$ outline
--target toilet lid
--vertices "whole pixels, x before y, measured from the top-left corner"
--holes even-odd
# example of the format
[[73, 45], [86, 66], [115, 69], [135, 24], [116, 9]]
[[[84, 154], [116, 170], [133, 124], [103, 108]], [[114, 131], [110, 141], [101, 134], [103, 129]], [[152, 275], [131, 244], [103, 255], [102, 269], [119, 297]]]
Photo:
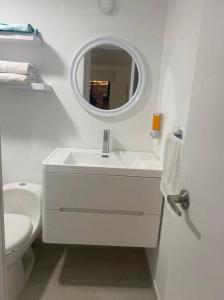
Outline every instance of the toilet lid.
[[14, 251], [24, 244], [24, 242], [28, 239], [32, 232], [33, 227], [29, 217], [23, 215], [13, 214], [4, 214], [5, 237], [5, 252], [7, 253], [13, 251]]

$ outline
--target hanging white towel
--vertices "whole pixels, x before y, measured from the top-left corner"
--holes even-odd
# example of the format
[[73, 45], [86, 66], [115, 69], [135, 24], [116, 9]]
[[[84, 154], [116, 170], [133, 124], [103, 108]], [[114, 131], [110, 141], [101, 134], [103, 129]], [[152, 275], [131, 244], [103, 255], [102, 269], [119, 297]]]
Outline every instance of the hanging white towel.
[[24, 85], [29, 83], [33, 81], [32, 80], [28, 75], [15, 74], [7, 73], [0, 73], [0, 84], [17, 85]]
[[161, 185], [160, 187], [164, 197], [166, 198], [169, 194], [178, 194], [179, 192], [178, 187], [179, 181], [179, 177], [181, 161], [182, 151], [182, 147], [183, 141], [172, 134], [169, 134], [166, 139], [166, 143], [165, 146], [163, 171], [161, 181]]
[[26, 75], [35, 76], [35, 69], [32, 64], [28, 63], [20, 62], [15, 62], [0, 60], [0, 73], [8, 73]]

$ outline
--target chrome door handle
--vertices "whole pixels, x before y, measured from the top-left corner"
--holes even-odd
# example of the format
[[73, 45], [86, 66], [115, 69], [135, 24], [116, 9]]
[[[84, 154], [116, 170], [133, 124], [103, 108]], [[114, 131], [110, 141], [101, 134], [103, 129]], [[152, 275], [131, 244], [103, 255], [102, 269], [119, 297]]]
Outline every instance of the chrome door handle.
[[180, 204], [183, 209], [185, 210], [189, 208], [190, 202], [189, 195], [187, 191], [187, 190], [182, 189], [179, 195], [168, 195], [167, 198], [168, 202], [176, 213], [177, 213], [178, 216], [181, 216], [182, 214], [182, 213], [176, 204]]

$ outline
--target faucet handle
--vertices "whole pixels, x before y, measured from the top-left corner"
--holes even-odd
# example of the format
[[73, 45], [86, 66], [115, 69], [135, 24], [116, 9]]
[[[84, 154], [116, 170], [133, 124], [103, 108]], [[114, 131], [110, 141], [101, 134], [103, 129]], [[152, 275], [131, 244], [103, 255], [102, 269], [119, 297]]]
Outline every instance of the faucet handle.
[[110, 131], [109, 129], [105, 129], [104, 131], [103, 138], [103, 142], [102, 157], [109, 157], [109, 154], [108, 154], [110, 150]]
[[105, 129], [104, 132], [104, 140], [109, 140], [110, 134], [110, 130], [109, 129]]

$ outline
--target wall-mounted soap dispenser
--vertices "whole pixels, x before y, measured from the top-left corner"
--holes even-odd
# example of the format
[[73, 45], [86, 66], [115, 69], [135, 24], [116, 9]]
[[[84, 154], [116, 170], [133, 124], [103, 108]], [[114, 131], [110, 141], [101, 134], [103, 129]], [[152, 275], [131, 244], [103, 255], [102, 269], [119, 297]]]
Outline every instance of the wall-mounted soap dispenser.
[[160, 113], [155, 113], [153, 114], [152, 125], [152, 130], [150, 134], [153, 139], [158, 139], [160, 137], [161, 131], [162, 114]]

